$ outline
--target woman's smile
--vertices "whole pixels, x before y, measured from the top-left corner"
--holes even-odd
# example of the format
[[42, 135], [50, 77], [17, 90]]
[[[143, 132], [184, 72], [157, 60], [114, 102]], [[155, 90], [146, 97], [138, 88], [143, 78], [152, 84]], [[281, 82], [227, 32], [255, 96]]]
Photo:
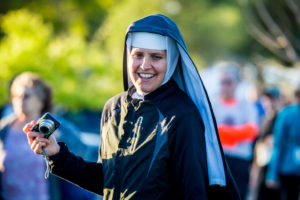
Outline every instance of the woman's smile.
[[138, 72], [139, 77], [143, 79], [143, 78], [146, 79], [150, 79], [156, 75], [152, 74], [140, 73], [139, 73]]

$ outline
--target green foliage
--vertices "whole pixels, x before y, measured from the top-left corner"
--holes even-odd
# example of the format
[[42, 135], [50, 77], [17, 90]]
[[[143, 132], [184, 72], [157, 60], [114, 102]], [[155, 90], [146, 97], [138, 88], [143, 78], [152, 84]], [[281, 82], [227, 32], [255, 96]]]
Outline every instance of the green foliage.
[[0, 19], [0, 62], [0, 106], [8, 100], [8, 93], [7, 89], [9, 80], [15, 75], [24, 71], [30, 71], [37, 72], [49, 82], [54, 90], [54, 100], [56, 105], [69, 109], [101, 109], [108, 98], [122, 91], [122, 59], [125, 35], [128, 25], [135, 20], [150, 14], [159, 13], [169, 16], [177, 23], [182, 32], [190, 52], [198, 67], [203, 67], [217, 59], [223, 58], [227, 55], [234, 54], [240, 55], [248, 49], [249, 39], [242, 22], [240, 11], [234, 0], [226, 1], [168, 0], [88, 0], [84, 1], [76, 0], [56, 0], [48, 1], [44, 0], [34, 1], [4, 0], [4, 7], [0, 8], [0, 13], [3, 13]]
[[251, 34], [264, 48], [259, 53], [260, 55], [265, 54], [269, 57], [273, 57], [275, 58], [284, 65], [290, 67], [299, 65], [300, 59], [300, 49], [299, 45], [300, 29], [300, 17], [299, 12], [300, 8], [300, 4], [299, 0], [279, 0], [275, 3], [270, 0], [239, 0], [241, 7], [243, 10], [245, 20]]
[[153, 0], [150, 5], [147, 1], [133, 0], [126, 0], [113, 7], [110, 11], [102, 26], [98, 30], [95, 36], [95, 40], [103, 46], [108, 55], [105, 57], [116, 63], [116, 66], [120, 66], [122, 62], [121, 58], [117, 59], [109, 55], [122, 55], [124, 40], [124, 34], [129, 24], [133, 21], [149, 14], [159, 13], [164, 14], [172, 18], [178, 25], [181, 31], [194, 60], [198, 67], [204, 67], [218, 59], [223, 59], [233, 54], [239, 56], [244, 56], [247, 51], [249, 44], [249, 40], [252, 41], [247, 33], [241, 17], [241, 11], [235, 1], [228, 1], [225, 3], [213, 3], [209, 1], [181, 0]]
[[0, 87], [2, 104], [7, 99], [8, 94], [7, 90], [8, 82], [14, 75], [26, 71], [32, 71], [38, 73], [48, 81], [54, 89], [55, 99], [56, 105], [65, 107], [69, 109], [87, 108], [92, 109], [100, 109], [108, 98], [121, 90], [116, 81], [110, 66], [104, 65], [102, 61], [103, 57], [101, 51], [91, 43], [87, 43], [83, 35], [75, 31], [60, 35], [54, 35], [52, 26], [44, 22], [41, 16], [35, 13], [31, 13], [25, 9], [13, 11], [4, 16], [2, 20], [1, 27], [6, 36], [2, 38], [0, 45], [0, 61], [1, 71], [0, 78], [2, 83]]
[[174, 17], [175, 20], [178, 24], [186, 41], [188, 47], [198, 67], [204, 67], [208, 64], [217, 60], [227, 58], [229, 55], [234, 54], [238, 56], [243, 56], [243, 53], [247, 48], [249, 37], [245, 30], [241, 17], [241, 12], [238, 6], [234, 4], [234, 2], [229, 1], [218, 3], [207, 1], [181, 1], [182, 9], [180, 14]]

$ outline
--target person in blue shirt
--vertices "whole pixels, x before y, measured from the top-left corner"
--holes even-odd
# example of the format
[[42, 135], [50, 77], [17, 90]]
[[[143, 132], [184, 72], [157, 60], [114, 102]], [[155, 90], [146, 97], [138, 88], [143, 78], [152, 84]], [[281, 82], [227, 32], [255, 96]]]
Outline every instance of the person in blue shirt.
[[297, 200], [299, 196], [300, 176], [300, 109], [300, 87], [298, 87], [295, 92], [296, 101], [295, 104], [289, 105], [283, 108], [279, 113], [276, 119], [274, 127], [274, 141], [273, 152], [267, 173], [266, 182], [267, 187], [272, 188], [280, 188], [281, 194], [282, 199]]

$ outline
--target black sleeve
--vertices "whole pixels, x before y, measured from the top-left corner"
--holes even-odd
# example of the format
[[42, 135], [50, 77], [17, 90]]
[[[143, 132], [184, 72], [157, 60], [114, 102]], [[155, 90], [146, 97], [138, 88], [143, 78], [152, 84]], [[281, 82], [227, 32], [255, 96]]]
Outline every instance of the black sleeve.
[[50, 161], [50, 165], [51, 173], [58, 176], [79, 186], [85, 189], [100, 195], [103, 195], [103, 177], [102, 164], [95, 162], [88, 162], [84, 161], [81, 157], [77, 157], [68, 150], [67, 146], [63, 143], [59, 143], [60, 147], [59, 153], [49, 157]]
[[204, 132], [204, 127], [201, 118], [199, 114], [193, 113], [194, 114], [184, 116], [179, 120], [177, 124], [174, 128], [174, 131], [169, 138], [171, 155], [171, 166], [175, 177], [176, 183], [181, 195], [181, 199], [197, 200], [200, 199], [204, 200], [208, 199], [207, 195], [208, 187], [208, 177], [206, 157], [206, 150]]

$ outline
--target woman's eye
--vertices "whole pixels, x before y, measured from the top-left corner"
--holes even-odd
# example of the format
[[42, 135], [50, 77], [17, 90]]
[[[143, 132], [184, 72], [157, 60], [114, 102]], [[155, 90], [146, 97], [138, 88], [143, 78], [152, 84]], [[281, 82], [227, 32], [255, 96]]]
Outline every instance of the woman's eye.
[[142, 58], [143, 56], [144, 55], [140, 53], [137, 53], [133, 54], [133, 57], [136, 58]]
[[155, 60], [159, 60], [162, 59], [162, 56], [155, 55], [151, 57]]

